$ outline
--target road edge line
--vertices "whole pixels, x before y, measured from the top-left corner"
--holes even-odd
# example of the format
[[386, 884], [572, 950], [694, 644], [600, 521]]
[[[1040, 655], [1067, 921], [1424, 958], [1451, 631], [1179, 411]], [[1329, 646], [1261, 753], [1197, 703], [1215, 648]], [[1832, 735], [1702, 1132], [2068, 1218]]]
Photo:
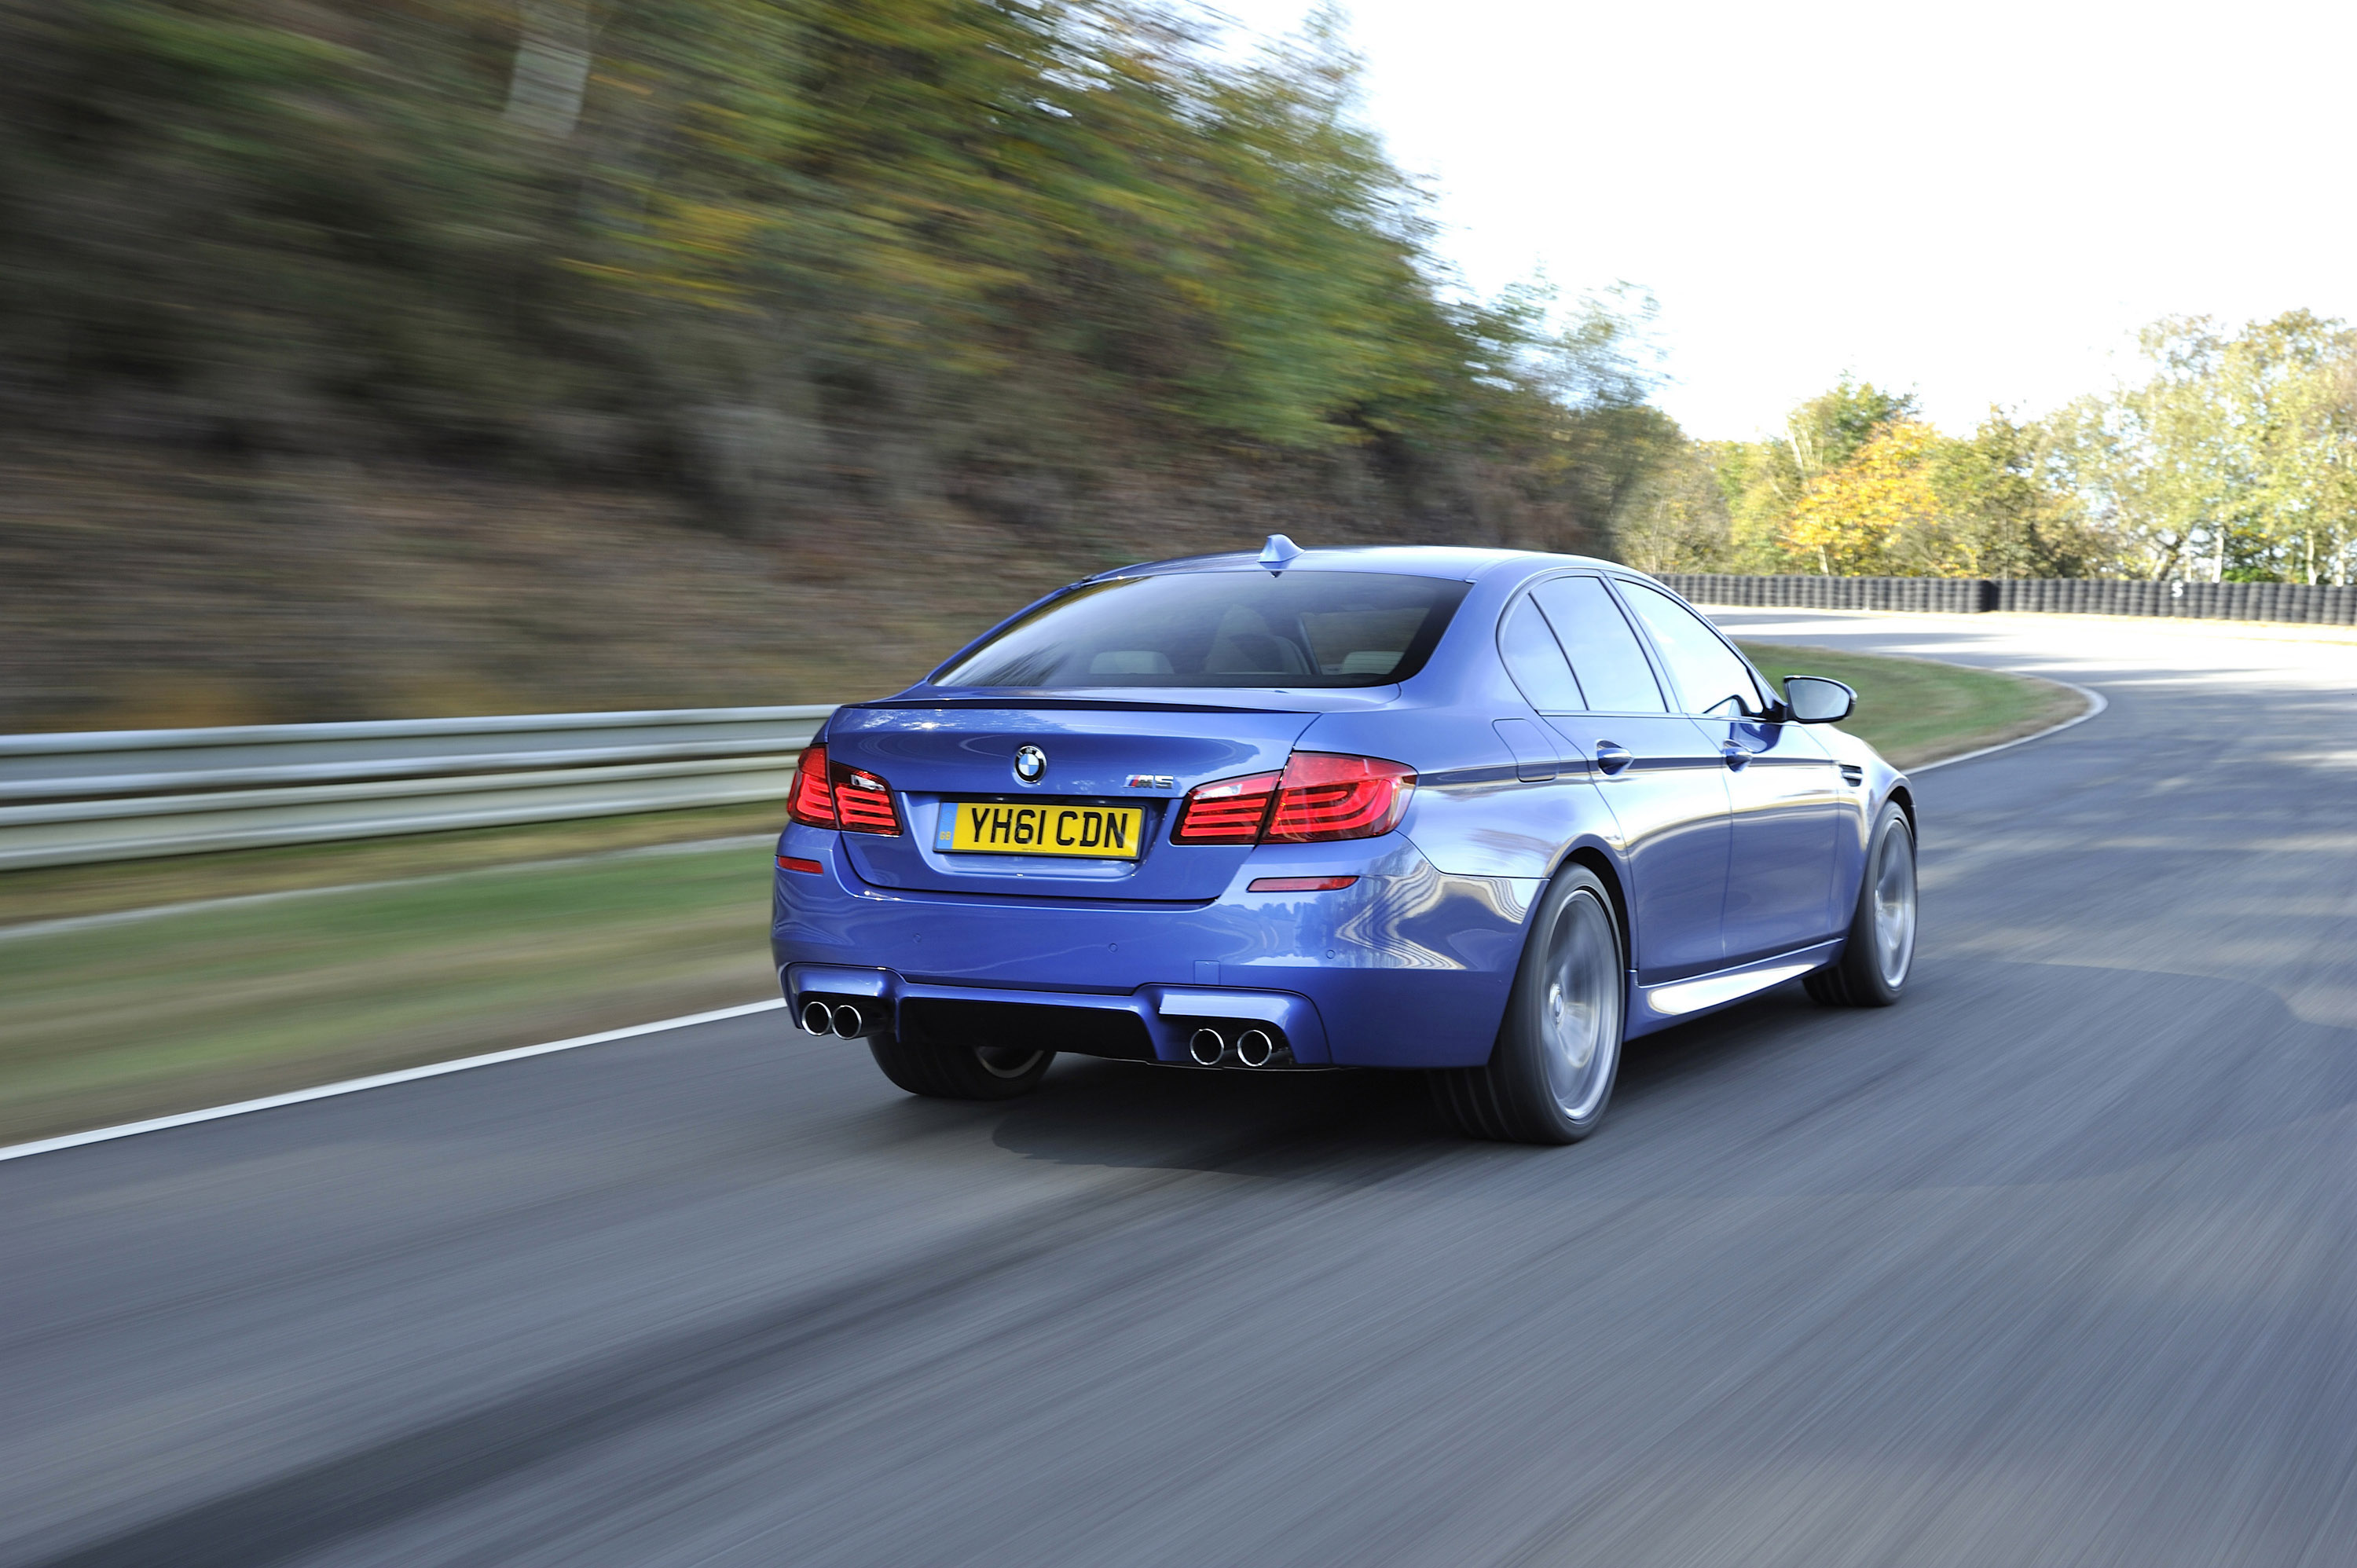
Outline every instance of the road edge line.
[[2080, 713], [2045, 729], [1991, 746], [1900, 770], [1909, 776], [2003, 751], [2050, 736], [2096, 717], [2108, 709], [2108, 701], [2100, 692], [2048, 676], [2036, 677], [2070, 690], [2087, 700], [2089, 705]]
[[0, 1147], [0, 1162], [361, 1091], [522, 1059], [780, 1009], [786, 1004], [781, 998], [674, 1017], [621, 1028], [416, 1067], [191, 1112]]

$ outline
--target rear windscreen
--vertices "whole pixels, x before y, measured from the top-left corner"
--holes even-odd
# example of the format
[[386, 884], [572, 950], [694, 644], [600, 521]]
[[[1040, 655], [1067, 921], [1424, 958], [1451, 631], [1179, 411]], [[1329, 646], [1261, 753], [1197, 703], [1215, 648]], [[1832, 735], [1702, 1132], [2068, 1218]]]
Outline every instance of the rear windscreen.
[[1195, 573], [1126, 578], [1083, 585], [1029, 613], [933, 679], [938, 685], [1025, 687], [1351, 687], [1402, 681], [1421, 668], [1468, 588], [1462, 581], [1374, 574], [1298, 572], [1276, 575], [1258, 571]]

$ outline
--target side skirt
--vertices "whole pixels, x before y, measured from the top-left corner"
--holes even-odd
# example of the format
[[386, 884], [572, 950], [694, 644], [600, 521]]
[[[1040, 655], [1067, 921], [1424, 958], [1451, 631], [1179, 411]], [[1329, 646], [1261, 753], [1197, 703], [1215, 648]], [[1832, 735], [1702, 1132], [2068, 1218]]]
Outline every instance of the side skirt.
[[1632, 1038], [1726, 1006], [1806, 973], [1834, 961], [1843, 949], [1844, 939], [1835, 939], [1813, 946], [1723, 971], [1650, 987], [1631, 983], [1628, 1036]]

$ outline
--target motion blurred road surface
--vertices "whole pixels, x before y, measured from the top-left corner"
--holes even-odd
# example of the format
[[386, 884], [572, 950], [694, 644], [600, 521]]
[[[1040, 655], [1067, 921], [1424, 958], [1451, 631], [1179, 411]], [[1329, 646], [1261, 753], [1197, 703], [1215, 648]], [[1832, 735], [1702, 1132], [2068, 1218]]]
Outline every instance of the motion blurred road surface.
[[1829, 1013], [1786, 990], [1632, 1047], [1608, 1128], [1566, 1151], [1478, 1146], [1437, 1136], [1410, 1083], [1367, 1074], [1258, 1079], [1066, 1060], [1036, 1098], [1003, 1109], [919, 1102], [891, 1090], [858, 1048], [794, 1035], [772, 1014], [0, 1165], [0, 1563], [57, 1565], [881, 1563], [2346, 1564], [2357, 1550], [2357, 647], [2169, 636], [2129, 623], [1829, 617], [1758, 610], [1725, 617], [1741, 633], [2037, 670], [2101, 689], [2109, 713], [2050, 739], [1922, 775], [1923, 936], [1916, 988], [1896, 1010]]

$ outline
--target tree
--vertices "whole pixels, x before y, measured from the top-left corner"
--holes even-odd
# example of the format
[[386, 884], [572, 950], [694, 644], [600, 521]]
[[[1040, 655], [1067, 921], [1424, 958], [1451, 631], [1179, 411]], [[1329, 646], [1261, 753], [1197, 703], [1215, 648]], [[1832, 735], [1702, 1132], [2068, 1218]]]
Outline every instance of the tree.
[[1649, 467], [1619, 521], [1615, 535], [1620, 560], [1648, 573], [1727, 571], [1735, 564], [1727, 499], [1713, 457], [1726, 444], [1702, 444], [1684, 440], [1682, 434], [1674, 449]]
[[2017, 422], [2001, 410], [1993, 409], [1970, 437], [1940, 441], [1930, 456], [1929, 478], [1938, 504], [1938, 521], [1893, 553], [1893, 570], [1901, 574], [1978, 577], [2071, 577], [2097, 575], [2110, 568], [2115, 554], [2109, 539], [2087, 523], [2079, 499], [2055, 480], [2049, 441], [2042, 426]]
[[1607, 303], [1560, 332], [1533, 298], [1469, 302], [1432, 252], [1426, 201], [1360, 117], [1356, 63], [1330, 19], [1248, 61], [1220, 54], [1178, 8], [1143, 0], [424, 0], [371, 5], [253, 0], [0, 0], [0, 410], [19, 424], [144, 413], [218, 449], [426, 453], [477, 464], [662, 476], [742, 529], [787, 532], [830, 515], [920, 517], [980, 491], [1082, 493], [1109, 476], [1251, 470], [1301, 489], [1371, 474], [1386, 512], [1432, 534], [1598, 544], [1659, 444], [1625, 349], [1636, 306]]
[[1813, 478], [1784, 523], [1781, 542], [1786, 554], [1812, 560], [1825, 575], [1889, 575], [1892, 556], [1924, 549], [1922, 537], [1938, 528], [1942, 513], [1931, 470], [1941, 438], [1934, 427], [1903, 417], [1886, 424], [1853, 450], [1847, 461]]
[[[1793, 410], [1781, 439], [1711, 445], [1705, 455], [1717, 479], [1729, 523], [1723, 556], [1752, 571], [1914, 575], [2009, 576], [2071, 575], [2103, 569], [2111, 554], [2101, 534], [2087, 524], [2079, 500], [2058, 478], [2048, 431], [1995, 410], [1969, 437], [1950, 438], [1914, 416], [1914, 399], [1846, 380]], [[1654, 532], [1675, 533], [1665, 520]]]
[[2144, 382], [2079, 400], [2049, 422], [2054, 467], [2120, 539], [2132, 570], [2147, 576], [2348, 581], [2357, 555], [2357, 336], [2343, 324], [2298, 311], [2230, 333], [2208, 317], [2169, 318], [2144, 330], [2138, 345], [2153, 369]]
[[1916, 406], [1913, 393], [1894, 393], [1846, 375], [1831, 389], [1796, 406], [1787, 417], [1781, 437], [1719, 445], [1712, 455], [1729, 516], [1732, 554], [1749, 571], [1822, 571], [1823, 564], [1814, 552], [1792, 548], [1786, 535], [1792, 513], [1811, 487], [1828, 472], [1840, 467], [1893, 421], [1912, 417]]

